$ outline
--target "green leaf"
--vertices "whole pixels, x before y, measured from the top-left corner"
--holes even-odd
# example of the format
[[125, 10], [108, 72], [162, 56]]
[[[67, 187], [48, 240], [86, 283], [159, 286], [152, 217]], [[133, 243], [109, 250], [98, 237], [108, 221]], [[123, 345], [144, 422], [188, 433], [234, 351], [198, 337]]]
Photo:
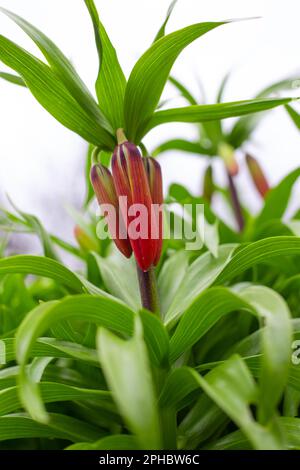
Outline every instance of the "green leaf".
[[24, 221], [31, 229], [35, 233], [36, 233], [43, 247], [44, 255], [49, 258], [59, 261], [58, 255], [56, 253], [49, 235], [37, 217], [31, 214], [24, 212], [17, 208], [15, 204], [10, 200], [10, 202], [14, 209], [21, 217]]
[[38, 306], [29, 313], [25, 318], [19, 328], [16, 337], [16, 354], [19, 364], [24, 365], [28, 359], [32, 348], [37, 337], [41, 335], [53, 325], [64, 320], [84, 318], [85, 321], [94, 323], [100, 326], [104, 326], [117, 332], [128, 335], [132, 334], [134, 313], [126, 306], [118, 302], [108, 298], [85, 295], [69, 296], [61, 301], [54, 301], [46, 302]]
[[294, 98], [268, 98], [264, 99], [257, 99], [215, 104], [207, 105], [198, 105], [157, 111], [148, 120], [148, 121], [139, 135], [139, 138], [141, 138], [152, 129], [159, 125], [172, 122], [176, 122], [199, 123], [209, 121], [216, 121], [228, 118], [256, 113], [268, 110], [288, 103], [294, 100]]
[[[79, 400], [94, 400], [97, 405], [101, 406], [110, 411], [114, 411], [115, 409], [111, 397], [110, 392], [99, 390], [75, 387], [54, 382], [40, 382], [40, 388], [41, 396], [44, 403], [49, 403]], [[18, 395], [19, 391], [18, 387], [13, 387], [0, 391], [1, 402], [0, 405], [0, 414], [1, 416], [22, 408], [22, 402], [25, 401], [27, 409], [28, 408], [34, 409], [36, 403], [28, 404], [29, 396], [23, 393], [24, 391], [24, 384], [21, 377], [20, 389], [21, 391], [21, 401], [19, 400]]]
[[107, 289], [111, 294], [125, 302], [129, 306], [135, 310], [141, 309], [141, 303], [136, 268], [134, 258], [126, 259], [119, 251], [115, 250], [109, 257], [101, 257], [94, 252], [93, 255], [99, 268], [102, 278]]
[[135, 438], [131, 435], [117, 434], [118, 435], [113, 435], [105, 437], [95, 442], [91, 443], [87, 443], [85, 442], [74, 444], [68, 447], [67, 450], [138, 450], [138, 444]]
[[[262, 329], [260, 329], [247, 336], [232, 347], [229, 352], [232, 353], [237, 353], [242, 356], [251, 356], [258, 355], [261, 351], [261, 343]], [[299, 319], [292, 319], [290, 322], [295, 337], [300, 338], [300, 323]]]
[[239, 297], [224, 287], [208, 289], [201, 294], [197, 298], [184, 313], [170, 341], [170, 359], [172, 363], [202, 338], [207, 331], [223, 316], [236, 310], [243, 309], [250, 309], [249, 305]]
[[[300, 440], [299, 436], [300, 426], [300, 418], [294, 418], [278, 417], [278, 423], [283, 431], [285, 436], [286, 442], [286, 449], [293, 450], [300, 450]], [[242, 450], [251, 449], [245, 437], [241, 431], [235, 431], [235, 432], [228, 434], [220, 439], [215, 443], [213, 445], [209, 446], [209, 450]]]
[[300, 129], [300, 116], [291, 106], [287, 105], [285, 107], [289, 115], [296, 126], [299, 131]]
[[0, 417], [0, 441], [16, 439], [35, 438], [55, 438], [67, 440], [74, 442], [83, 441], [81, 440], [93, 441], [98, 438], [101, 431], [95, 427], [77, 419], [68, 416], [55, 413], [50, 413], [50, 419], [48, 425], [37, 423], [24, 413], [19, 413]]
[[99, 109], [95, 101], [86, 86], [80, 78], [76, 71], [71, 63], [54, 43], [42, 32], [21, 17], [1, 7], [0, 6], [0, 11], [5, 14], [17, 24], [35, 43], [45, 57], [53, 71], [59, 78], [73, 97], [87, 114], [109, 133], [111, 132], [111, 128], [108, 122]]
[[189, 255], [186, 251], [182, 250], [174, 253], [163, 265], [159, 275], [157, 284], [158, 284], [161, 311], [163, 315], [166, 313], [172, 303], [173, 299], [185, 277], [188, 266]]
[[110, 122], [114, 130], [124, 127], [124, 99], [126, 84], [126, 79], [118, 60], [116, 52], [108, 36], [104, 27], [99, 18], [99, 16], [93, 0], [85, 0], [94, 28], [95, 37], [100, 63], [98, 77], [96, 83], [96, 90], [99, 103], [101, 109]]
[[95, 194], [90, 180], [90, 174], [92, 163], [92, 154], [94, 149], [93, 145], [89, 144], [88, 147], [86, 154], [85, 165], [85, 173], [86, 191], [85, 195], [84, 204], [83, 203], [84, 208], [88, 208], [87, 207], [93, 198]]
[[255, 228], [257, 229], [264, 223], [270, 220], [275, 219], [281, 219], [284, 214], [291, 196], [292, 189], [295, 183], [300, 176], [300, 168], [297, 168], [290, 173], [284, 178], [280, 182], [277, 186], [271, 189], [266, 196], [265, 202], [263, 207], [261, 211], [257, 217], [255, 221]]
[[[230, 133], [228, 137], [230, 143], [234, 148], [238, 148], [248, 139], [249, 139], [252, 133], [260, 122], [265, 116], [265, 114], [258, 114], [260, 115], [255, 115], [243, 117], [236, 122]], [[272, 94], [282, 90], [292, 90], [294, 87], [294, 83], [299, 77], [295, 77], [293, 78], [289, 78], [275, 83], [261, 91], [255, 98], [257, 99], [264, 98]]]
[[97, 336], [97, 341], [99, 353], [99, 357], [108, 383], [121, 414], [143, 449], [157, 449], [161, 448], [161, 441], [158, 412], [153, 382], [147, 355], [146, 347], [143, 340], [143, 335], [141, 323], [137, 316], [135, 323], [135, 332], [132, 339], [125, 341], [106, 330], [100, 329]]
[[127, 137], [134, 142], [138, 143], [145, 134], [145, 129], [153, 113], [156, 108], [172, 67], [175, 61], [184, 48], [196, 39], [213, 29], [225, 23], [221, 22], [219, 23], [201, 23], [189, 26], [180, 30], [167, 35], [157, 41], [143, 54], [134, 67], [129, 78], [126, 89], [124, 106], [125, 112], [125, 128]]
[[262, 286], [255, 286], [245, 287], [236, 288], [236, 293], [231, 292], [224, 288], [212, 288], [204, 292], [190, 307], [183, 316], [170, 342], [170, 361], [174, 361], [194, 344], [199, 341], [216, 322], [225, 315], [237, 310], [246, 310], [262, 318], [266, 325], [262, 332], [262, 348], [263, 352], [260, 379], [260, 414], [262, 422], [266, 422], [272, 418], [275, 409], [281, 397], [287, 381], [291, 350], [291, 339], [292, 335], [288, 308], [283, 299], [274, 291]]
[[190, 265], [180, 286], [178, 289], [168, 310], [165, 317], [165, 322], [168, 327], [172, 326], [180, 316], [185, 309], [190, 305], [197, 296], [213, 283], [229, 261], [237, 245], [220, 245], [218, 258], [213, 257], [209, 252], [205, 253], [199, 257]]
[[176, 87], [176, 88], [187, 101], [190, 105], [196, 105], [198, 104], [197, 101], [188, 89], [178, 80], [173, 77], [169, 77], [169, 79], [170, 83]]
[[52, 69], [41, 61], [21, 48], [11, 41], [0, 35], [0, 60], [20, 74], [20, 75], [34, 96], [44, 108], [58, 120], [61, 124], [82, 136], [85, 140], [101, 147], [109, 148], [113, 148], [115, 144], [112, 136], [93, 118], [89, 116], [72, 96], [64, 85]]
[[214, 224], [218, 219], [219, 232], [221, 243], [232, 243], [240, 241], [240, 236], [234, 231], [230, 228], [218, 217], [214, 213], [211, 209], [206, 200], [202, 197], [196, 197], [191, 194], [185, 187], [176, 183], [172, 183], [169, 189], [169, 196], [172, 202], [177, 202], [181, 205], [188, 204], [192, 205], [196, 214], [197, 208], [196, 204], [204, 206], [205, 212], [205, 216], [207, 220], [210, 224]]
[[168, 151], [173, 150], [184, 151], [193, 154], [207, 156], [205, 155], [213, 156], [214, 154], [211, 147], [205, 147], [197, 142], [187, 141], [183, 139], [171, 139], [171, 140], [164, 142], [154, 149], [152, 153], [154, 157]]
[[204, 216], [203, 218], [203, 223], [204, 229], [203, 238], [203, 242], [206, 247], [211, 254], [216, 258], [218, 258], [219, 242], [219, 224], [217, 219], [213, 224], [208, 223], [208, 222]]
[[161, 396], [162, 403], [173, 403], [174, 398], [178, 401], [183, 399], [184, 395], [200, 387], [241, 429], [255, 448], [259, 450], [274, 449], [279, 449], [283, 448], [283, 444], [275, 433], [255, 422], [250, 409], [250, 405], [256, 403], [258, 395], [258, 389], [246, 365], [240, 357], [235, 355], [213, 370], [203, 377], [190, 368], [175, 369], [168, 378], [164, 389]]
[[221, 83], [219, 90], [218, 90], [216, 102], [219, 103], [221, 103], [223, 100], [224, 93], [229, 79], [230, 77], [230, 72], [228, 72], [224, 77]]
[[220, 285], [244, 272], [249, 268], [256, 265], [269, 262], [269, 261], [283, 256], [300, 255], [300, 238], [291, 236], [279, 236], [277, 237], [272, 237], [257, 241], [249, 244], [244, 247], [239, 249], [215, 280], [215, 284]]
[[156, 35], [154, 41], [155, 42], [165, 36], [165, 29], [167, 25], [171, 15], [173, 11], [175, 6], [176, 6], [177, 0], [173, 0], [170, 4], [168, 9], [167, 12], [166, 17], [164, 21]]
[[[63, 341], [53, 338], [44, 337], [38, 339], [31, 349], [30, 354], [31, 357], [44, 357], [67, 358], [72, 358], [80, 361], [87, 362], [95, 366], [99, 366], [99, 364], [96, 353], [94, 349], [87, 348], [78, 343]], [[16, 359], [15, 350], [14, 338], [5, 338], [1, 340], [4, 342], [6, 350], [6, 360], [9, 362]], [[5, 373], [7, 369], [0, 371], [0, 381], [7, 376]], [[0, 388], [4, 388], [1, 385], [0, 383]]]
[[[255, 378], [260, 379], [262, 376], [262, 368], [264, 357], [260, 354], [256, 354], [258, 355], [243, 356], [243, 359], [246, 363], [249, 369]], [[288, 371], [288, 376], [287, 383], [289, 390], [295, 392], [299, 395], [300, 389], [300, 372], [299, 368], [297, 364], [290, 364]], [[202, 364], [195, 369], [200, 372], [210, 370], [215, 367], [222, 363], [224, 361], [217, 361], [217, 362]], [[258, 329], [259, 334], [259, 343], [258, 347], [259, 351], [261, 350], [263, 345], [261, 340], [262, 338], [262, 331]], [[271, 378], [276, 380], [277, 380], [276, 376]], [[237, 347], [237, 353], [239, 353]]]
[[163, 367], [168, 365], [169, 359], [169, 337], [167, 332], [165, 328], [159, 319], [151, 313], [145, 310], [140, 311], [140, 316], [143, 324], [144, 336], [145, 341], [148, 349], [149, 357], [152, 363], [153, 364], [158, 367]]
[[26, 85], [22, 78], [17, 75], [9, 73], [4, 72], [0, 72], [0, 78], [1, 78], [11, 83], [21, 86], [26, 87]]
[[202, 394], [196, 403], [186, 415], [179, 425], [178, 428], [178, 445], [179, 449], [195, 449], [199, 448], [200, 443], [206, 441], [211, 438], [213, 439], [216, 433], [228, 423], [229, 419], [219, 407], [209, 398], [204, 394]]
[[54, 301], [45, 303], [40, 305], [30, 312], [19, 327], [16, 337], [16, 356], [18, 361], [21, 366], [20, 373], [20, 380], [21, 387], [20, 392], [23, 403], [26, 408], [35, 419], [41, 422], [48, 422], [48, 417], [41, 399], [38, 385], [32, 381], [26, 372], [26, 365], [36, 338], [56, 323], [73, 318], [84, 319], [88, 322], [91, 322], [111, 328], [115, 331], [130, 334], [133, 327], [133, 314], [130, 310], [118, 303], [106, 298], [87, 296], [75, 296], [66, 299], [60, 302]]
[[262, 349], [263, 353], [260, 380], [260, 390], [259, 411], [261, 422], [266, 423], [271, 419], [275, 409], [281, 397], [287, 382], [290, 362], [292, 331], [289, 319], [290, 315], [289, 310], [284, 300], [274, 291], [262, 286], [252, 286], [241, 291], [240, 294], [243, 299], [247, 301], [264, 320], [266, 325], [263, 331], [262, 338]]
[[16, 273], [29, 274], [51, 278], [74, 291], [82, 292], [83, 286], [81, 282], [77, 276], [63, 265], [56, 261], [49, 258], [29, 255], [19, 255], [1, 259], [0, 260], [0, 274]]

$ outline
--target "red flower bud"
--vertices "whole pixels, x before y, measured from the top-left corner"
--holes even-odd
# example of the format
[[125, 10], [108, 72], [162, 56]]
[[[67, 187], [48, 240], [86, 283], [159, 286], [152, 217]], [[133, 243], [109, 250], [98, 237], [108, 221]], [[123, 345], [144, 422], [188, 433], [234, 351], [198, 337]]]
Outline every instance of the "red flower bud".
[[[106, 167], [99, 164], [94, 165], [91, 172], [91, 180], [100, 206], [107, 204], [113, 205], [120, 221], [118, 226], [110, 215], [106, 213], [106, 218], [110, 233], [116, 233], [114, 240], [119, 249], [125, 256], [129, 257], [133, 251], [139, 267], [144, 271], [148, 271], [150, 267], [158, 263], [162, 248], [162, 234], [163, 218], [160, 206], [163, 202], [162, 177], [160, 166], [157, 161], [149, 157], [142, 158], [141, 154], [136, 146], [123, 138], [115, 150], [112, 159], [112, 175]], [[118, 236], [120, 227], [122, 230], [122, 237]], [[120, 141], [120, 133], [118, 136]]]
[[[117, 146], [112, 158], [112, 170], [116, 190], [118, 197], [127, 197], [127, 208], [120, 201], [120, 208], [126, 223], [129, 239], [138, 264], [143, 271], [147, 271], [151, 266], [157, 264], [161, 253], [162, 237], [162, 219], [156, 216], [153, 204], [162, 204], [162, 181], [159, 166], [157, 162], [154, 164], [148, 159], [144, 162], [138, 149], [134, 144], [127, 141], [124, 141]], [[131, 230], [131, 226], [135, 231], [135, 236]], [[145, 168], [149, 167], [149, 173]]]
[[252, 156], [248, 154], [246, 156], [246, 161], [250, 174], [255, 185], [262, 198], [266, 198], [265, 197], [267, 193], [270, 189], [270, 187], [262, 169], [260, 165], [256, 159]]
[[156, 223], [158, 228], [158, 238], [156, 248], [156, 253], [153, 264], [156, 265], [159, 261], [161, 254], [162, 249], [163, 227], [163, 215], [162, 210], [160, 210], [163, 203], [163, 194], [162, 175], [161, 168], [158, 162], [154, 159], [150, 157], [144, 157], [143, 161], [148, 179], [152, 201], [154, 209], [154, 214], [156, 219]]
[[124, 222], [119, 213], [119, 204], [112, 176], [109, 170], [104, 166], [100, 164], [95, 164], [91, 170], [91, 181], [100, 207], [109, 203], [115, 210], [114, 215], [109, 211], [105, 211], [105, 216], [108, 226], [109, 231], [113, 236], [114, 241], [119, 250], [128, 258], [132, 255], [132, 249], [129, 240], [128, 240]]

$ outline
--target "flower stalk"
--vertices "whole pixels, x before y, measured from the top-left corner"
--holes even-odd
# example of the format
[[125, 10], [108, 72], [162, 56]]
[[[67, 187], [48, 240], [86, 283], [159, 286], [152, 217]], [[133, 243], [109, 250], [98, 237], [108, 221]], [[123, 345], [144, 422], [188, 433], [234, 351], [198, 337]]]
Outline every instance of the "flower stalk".
[[238, 193], [235, 184], [233, 177], [229, 172], [227, 172], [229, 187], [229, 191], [231, 196], [232, 206], [234, 212], [238, 227], [239, 231], [242, 232], [244, 228], [245, 223], [241, 205], [239, 199]]
[[155, 273], [154, 266], [150, 267], [148, 271], [143, 271], [139, 266], [137, 262], [136, 264], [140, 291], [142, 306], [153, 313], [159, 315], [159, 302], [157, 286]]
[[222, 158], [225, 166], [228, 179], [229, 190], [230, 194], [233, 211], [235, 216], [239, 231], [242, 232], [245, 224], [242, 209], [234, 180], [234, 177], [238, 174], [239, 168], [237, 161], [236, 161], [234, 149], [232, 146], [225, 142], [220, 144], [218, 149], [220, 157]]

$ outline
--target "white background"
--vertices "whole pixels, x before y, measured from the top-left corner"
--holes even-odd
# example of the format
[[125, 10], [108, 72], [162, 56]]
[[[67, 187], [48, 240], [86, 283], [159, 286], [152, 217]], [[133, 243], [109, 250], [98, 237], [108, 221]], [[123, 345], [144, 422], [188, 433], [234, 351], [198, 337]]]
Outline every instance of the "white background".
[[[184, 51], [173, 68], [173, 75], [183, 81], [201, 99], [199, 80], [204, 84], [208, 102], [213, 102], [221, 79], [231, 69], [232, 74], [225, 96], [226, 101], [250, 98], [263, 87], [277, 80], [300, 71], [299, 38], [300, 0], [253, 0], [249, 1], [233, 0], [179, 0], [168, 26], [168, 32], [196, 22], [260, 16], [261, 19], [230, 24], [219, 28], [196, 41]], [[72, 224], [65, 211], [65, 204], [72, 204], [79, 207], [83, 196], [83, 167], [86, 145], [79, 137], [56, 122], [34, 99], [27, 90], [7, 83], [2, 80], [0, 84], [0, 130], [0, 203], [4, 202], [6, 192], [21, 209], [34, 213], [40, 217], [49, 229], [68, 238], [72, 237]], [[98, 66], [92, 28], [83, 0], [0, 0], [0, 5], [18, 13], [46, 33], [64, 52], [71, 60], [88, 86], [93, 90]], [[127, 76], [138, 58], [151, 43], [161, 23], [169, 4], [169, 0], [96, 0], [102, 20], [118, 52], [119, 58]], [[300, 164], [300, 134], [290, 121], [283, 109], [271, 111], [255, 134], [251, 148], [263, 165], [273, 185], [284, 175]], [[196, 156], [171, 152], [161, 158], [166, 186], [172, 181], [182, 182], [197, 194], [201, 191], [201, 175], [206, 161]], [[175, 136], [192, 138], [197, 134], [191, 125], [173, 124], [159, 127], [147, 137], [146, 143], [150, 149], [166, 138]], [[1, 14], [0, 19], [0, 32], [40, 57], [39, 51], [20, 29]], [[254, 211], [259, 208], [259, 200], [246, 174], [243, 170], [238, 178], [243, 198]], [[176, 97], [176, 90], [167, 86], [166, 97]], [[218, 177], [222, 183], [222, 168], [217, 168]]]

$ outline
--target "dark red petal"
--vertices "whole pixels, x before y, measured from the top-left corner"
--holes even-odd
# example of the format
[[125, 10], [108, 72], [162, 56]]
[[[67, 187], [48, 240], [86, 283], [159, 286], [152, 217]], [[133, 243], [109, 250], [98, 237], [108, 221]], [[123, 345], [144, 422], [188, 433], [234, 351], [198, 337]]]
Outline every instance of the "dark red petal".
[[109, 231], [117, 247], [128, 259], [132, 253], [131, 245], [127, 237], [127, 233], [124, 222], [121, 216], [119, 216], [119, 208], [118, 199], [114, 185], [114, 181], [110, 172], [107, 168], [100, 164], [95, 164], [91, 170], [91, 181], [100, 207], [104, 207], [104, 205], [109, 204], [115, 209], [115, 218], [109, 211], [104, 214], [107, 222]]
[[156, 265], [160, 258], [162, 249], [163, 233], [163, 194], [162, 175], [161, 168], [157, 160], [156, 160], [151, 157], [147, 157], [143, 159], [149, 184], [153, 206], [153, 216], [155, 217], [156, 225], [156, 231], [155, 238], [156, 244], [154, 261], [153, 264]]
[[[128, 210], [134, 210], [136, 205], [142, 205], [147, 212], [146, 216], [142, 221], [142, 225], [139, 231], [142, 234], [135, 239], [129, 234], [130, 242], [137, 261], [140, 267], [143, 271], [147, 271], [153, 263], [156, 255], [156, 240], [152, 240], [151, 235], [151, 230], [155, 230], [151, 221], [151, 214], [152, 200], [146, 172], [143, 164], [143, 160], [137, 147], [128, 141], [117, 146], [112, 159], [112, 168], [116, 191], [118, 196], [127, 196], [127, 214], [125, 214], [125, 207], [121, 204], [122, 215], [127, 220], [127, 229], [129, 233], [134, 226], [134, 222], [138, 216], [138, 212], [128, 217]], [[147, 237], [143, 237], [143, 233], [147, 235]]]

